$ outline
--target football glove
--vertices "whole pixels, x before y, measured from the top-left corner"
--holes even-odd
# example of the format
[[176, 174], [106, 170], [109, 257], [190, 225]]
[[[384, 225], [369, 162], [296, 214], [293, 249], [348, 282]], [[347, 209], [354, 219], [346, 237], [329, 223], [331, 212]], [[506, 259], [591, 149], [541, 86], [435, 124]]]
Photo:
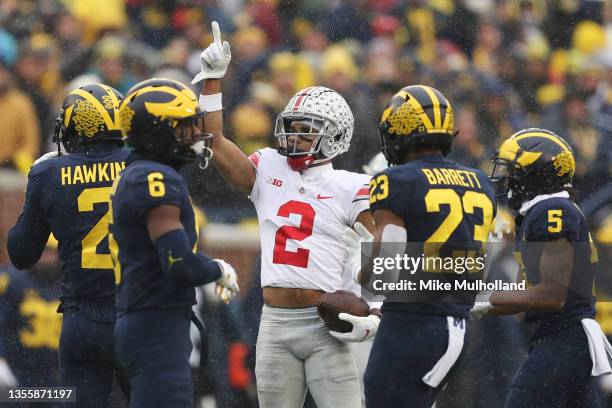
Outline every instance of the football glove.
[[46, 153], [37, 159], [36, 159], [32, 165], [32, 167], [53, 157], [57, 157], [58, 155], [58, 151], [56, 150], [57, 151], [53, 151]]
[[231, 54], [230, 45], [227, 41], [221, 42], [221, 35], [219, 26], [217, 22], [213, 20], [212, 25], [213, 43], [208, 46], [200, 55], [201, 68], [201, 72], [196, 75], [191, 82], [193, 84], [197, 83], [205, 79], [219, 79], [224, 77], [228, 66], [231, 60]]
[[221, 271], [221, 277], [216, 281], [215, 286], [215, 293], [227, 304], [234, 297], [239, 293], [239, 288], [237, 280], [237, 276], [235, 271], [233, 267], [228, 263], [223, 260], [219, 259], [214, 260], [219, 264]]
[[351, 332], [345, 333], [330, 331], [329, 332], [332, 336], [341, 341], [346, 343], [355, 342], [362, 342], [370, 339], [375, 336], [380, 322], [379, 316], [372, 314], [365, 317], [361, 317], [345, 313], [340, 313], [337, 318], [351, 323], [353, 327]]
[[495, 224], [493, 233], [496, 237], [498, 239], [502, 239], [504, 235], [504, 234], [508, 234], [512, 231], [510, 223], [507, 221], [498, 216], [495, 220]]
[[[355, 222], [354, 228], [347, 227], [344, 235], [343, 240], [347, 248], [348, 259], [347, 260], [349, 270], [352, 272], [354, 281], [359, 284], [358, 274], [361, 268], [361, 257], [362, 243], [373, 243], [374, 237], [361, 222]], [[367, 246], [367, 248], [371, 248], [371, 246]]]
[[483, 294], [479, 295], [481, 300], [475, 302], [474, 306], [470, 310], [470, 319], [474, 320], [478, 320], [484, 317], [494, 306], [490, 303], [490, 299], [491, 293]]
[[0, 388], [7, 388], [17, 386], [18, 382], [11, 370], [8, 364], [4, 358], [0, 358]]

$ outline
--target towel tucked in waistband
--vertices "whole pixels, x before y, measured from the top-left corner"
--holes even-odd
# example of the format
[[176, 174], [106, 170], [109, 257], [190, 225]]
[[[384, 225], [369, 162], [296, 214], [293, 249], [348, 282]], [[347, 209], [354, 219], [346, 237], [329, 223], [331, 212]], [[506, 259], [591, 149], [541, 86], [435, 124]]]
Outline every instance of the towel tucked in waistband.
[[438, 387], [452, 368], [461, 354], [463, 347], [466, 328], [466, 320], [448, 316], [447, 319], [449, 338], [447, 350], [434, 366], [422, 379], [424, 383], [432, 387]]
[[590, 355], [593, 363], [593, 367], [591, 373], [592, 376], [598, 376], [612, 373], [612, 371], [608, 356], [612, 357], [612, 346], [607, 339], [600, 326], [594, 319], [588, 318], [580, 320], [587, 336]]

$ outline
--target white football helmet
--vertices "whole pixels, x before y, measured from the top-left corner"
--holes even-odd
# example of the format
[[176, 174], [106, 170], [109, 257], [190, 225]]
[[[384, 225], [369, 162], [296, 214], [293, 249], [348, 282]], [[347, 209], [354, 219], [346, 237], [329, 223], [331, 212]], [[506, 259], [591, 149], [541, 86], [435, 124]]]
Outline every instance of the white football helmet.
[[[331, 159], [343, 153], [348, 151], [354, 127], [354, 117], [348, 105], [342, 96], [333, 90], [322, 86], [306, 88], [297, 92], [292, 98], [278, 117], [276, 123], [275, 134], [279, 142], [279, 152], [287, 157], [289, 163], [294, 170], [301, 170], [311, 165], [322, 161]], [[298, 137], [300, 136], [315, 137], [310, 151], [300, 151], [296, 149], [296, 144], [289, 148], [288, 137]], [[295, 121], [311, 127], [309, 133], [291, 131], [291, 126]]]

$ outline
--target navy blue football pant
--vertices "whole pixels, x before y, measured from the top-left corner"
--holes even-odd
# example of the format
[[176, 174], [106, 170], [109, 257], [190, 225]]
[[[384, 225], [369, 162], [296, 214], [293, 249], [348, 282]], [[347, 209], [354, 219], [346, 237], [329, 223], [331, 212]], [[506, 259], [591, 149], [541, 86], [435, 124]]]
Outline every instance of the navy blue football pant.
[[538, 407], [559, 408], [588, 408], [600, 406], [600, 398], [596, 378], [590, 375], [592, 364], [586, 335], [580, 322], [563, 330], [546, 336], [534, 342], [527, 358], [520, 367], [515, 376], [510, 387], [510, 391], [505, 404], [505, 408], [534, 408]]
[[422, 380], [423, 376], [431, 370], [447, 350], [449, 334], [447, 326], [447, 320], [444, 316], [387, 311], [383, 315], [369, 358], [364, 378], [364, 389], [367, 408], [430, 408], [434, 402], [438, 393], [459, 365], [464, 355], [464, 350], [442, 384], [435, 388], [426, 385]]
[[63, 320], [60, 341], [59, 353], [60, 365], [60, 381], [63, 386], [76, 387], [77, 407], [97, 408], [110, 407], [110, 397], [113, 384], [113, 378], [115, 377], [125, 396], [129, 397], [129, 381], [116, 356], [113, 346], [113, 322], [98, 322], [90, 320], [79, 308], [65, 308], [63, 312]]
[[131, 387], [130, 408], [193, 408], [194, 400], [193, 395], [192, 372], [189, 362], [192, 345], [189, 335], [192, 312], [191, 308], [136, 311], [119, 316], [115, 326], [114, 342], [118, 357], [129, 376]]

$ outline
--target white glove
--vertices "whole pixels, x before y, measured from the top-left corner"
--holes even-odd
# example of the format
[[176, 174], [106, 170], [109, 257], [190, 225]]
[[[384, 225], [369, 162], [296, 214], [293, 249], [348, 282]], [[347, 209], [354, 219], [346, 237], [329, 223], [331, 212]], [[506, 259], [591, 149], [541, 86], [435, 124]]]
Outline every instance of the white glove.
[[37, 159], [36, 159], [32, 165], [32, 167], [53, 157], [57, 157], [58, 156], [58, 152], [57, 150], [46, 153]]
[[237, 295], [239, 291], [239, 287], [237, 281], [237, 276], [235, 271], [233, 267], [228, 263], [223, 260], [219, 259], [214, 260], [219, 264], [221, 271], [221, 277], [216, 281], [215, 288], [215, 292], [225, 303], [229, 303], [230, 300]]
[[[349, 227], [346, 228], [343, 240], [347, 248], [348, 259], [347, 260], [349, 270], [352, 272], [354, 281], [359, 284], [358, 274], [361, 269], [361, 257], [362, 243], [373, 243], [374, 237], [361, 222], [354, 223], [354, 229]], [[371, 249], [371, 245], [367, 245], [365, 249]], [[366, 256], [370, 256], [372, 254], [366, 254]]]
[[5, 359], [0, 358], [0, 388], [7, 388], [17, 386], [18, 382]]
[[498, 239], [502, 239], [504, 235], [505, 234], [509, 234], [511, 231], [511, 227], [509, 222], [504, 220], [501, 217], [497, 216], [495, 222], [496, 220], [495, 225], [493, 233], [497, 238]]
[[365, 317], [361, 317], [345, 313], [340, 313], [338, 316], [339, 319], [346, 321], [352, 324], [353, 328], [351, 332], [345, 333], [330, 331], [329, 332], [332, 336], [341, 341], [349, 343], [352, 342], [362, 342], [370, 339], [375, 336], [381, 319], [375, 315], [370, 315]]
[[489, 293], [484, 296], [481, 296], [481, 301], [476, 301], [474, 305], [470, 311], [470, 319], [478, 320], [484, 317], [494, 306], [489, 301], [491, 294]]
[[221, 42], [221, 35], [219, 26], [217, 22], [213, 20], [212, 25], [213, 43], [208, 46], [201, 54], [200, 58], [201, 66], [201, 72], [196, 75], [190, 83], [194, 84], [208, 78], [219, 79], [223, 77], [231, 60], [231, 54], [230, 45], [227, 41]]

